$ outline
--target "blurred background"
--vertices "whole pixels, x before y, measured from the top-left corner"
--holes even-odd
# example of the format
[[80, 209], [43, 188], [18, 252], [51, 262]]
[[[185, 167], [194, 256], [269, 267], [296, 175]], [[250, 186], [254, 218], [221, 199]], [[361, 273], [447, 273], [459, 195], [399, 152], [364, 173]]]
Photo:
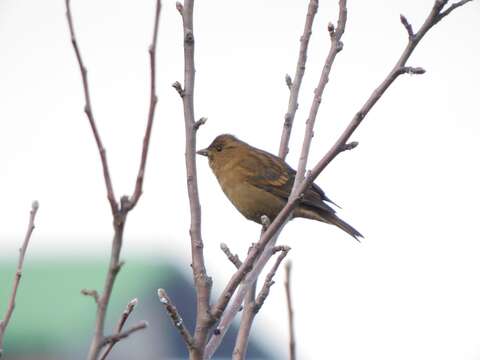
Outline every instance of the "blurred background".
[[[339, 215], [361, 231], [366, 238], [360, 245], [334, 227], [304, 220], [293, 220], [285, 229], [278, 243], [293, 247], [288, 256], [293, 262], [292, 285], [299, 359], [480, 359], [480, 243], [478, 224], [480, 194], [478, 85], [480, 81], [480, 4], [475, 1], [455, 11], [434, 28], [421, 43], [407, 65], [425, 67], [426, 75], [400, 77], [373, 109], [352, 139], [361, 143], [356, 150], [340, 155], [317, 180], [330, 198], [343, 207]], [[80, 294], [81, 288], [100, 288], [105, 276], [112, 235], [111, 219], [98, 154], [86, 117], [80, 75], [68, 35], [64, 1], [0, 0], [0, 183], [3, 190], [0, 211], [0, 315], [5, 309], [20, 244], [25, 233], [31, 200], [40, 200], [37, 225], [28, 251], [16, 309], [5, 337], [6, 358], [75, 359], [84, 357], [93, 331], [94, 303]], [[127, 261], [118, 278], [108, 316], [110, 329], [128, 302], [136, 297], [140, 300], [131, 321], [146, 319], [152, 326], [117, 345], [113, 359], [142, 351], [141, 359], [185, 358], [185, 351], [172, 349], [179, 340], [156, 297], [156, 288], [165, 287], [185, 314], [191, 314], [189, 215], [184, 166], [184, 130], [182, 104], [171, 83], [183, 80], [182, 26], [174, 1], [164, 1], [158, 41], [158, 103], [142, 199], [127, 220], [122, 258]], [[289, 94], [284, 82], [285, 72], [293, 75], [308, 1], [261, 1], [196, 2], [195, 16], [196, 52], [196, 116], [210, 119], [198, 133], [198, 147], [206, 147], [216, 135], [227, 132], [270, 152], [277, 153]], [[78, 40], [89, 74], [93, 109], [109, 160], [116, 196], [133, 192], [148, 108], [148, 47], [152, 34], [154, 1], [71, 1]], [[313, 167], [397, 60], [406, 42], [406, 33], [398, 18], [402, 12], [417, 30], [430, 10], [434, 0], [370, 1], [350, 2], [343, 50], [336, 59], [318, 116], [309, 164]], [[227, 200], [204, 159], [197, 159], [207, 268], [214, 281], [214, 293], [219, 294], [234, 270], [219, 248], [222, 241], [242, 257], [259, 234], [259, 225], [245, 220]], [[287, 162], [296, 167], [303, 135], [304, 124], [329, 45], [327, 22], [337, 22], [337, 0], [320, 1]], [[287, 321], [282, 269], [254, 325], [251, 358], [287, 358]]]
[[[99, 259], [71, 259], [67, 261], [51, 258], [31, 262], [25, 268], [25, 276], [22, 282], [23, 291], [16, 304], [17, 308], [4, 345], [6, 352], [6, 359], [25, 360], [54, 359], [84, 359], [92, 334], [92, 325], [95, 320], [94, 300], [79, 296], [78, 285], [83, 284], [99, 289], [104, 285], [100, 274], [104, 275], [107, 262]], [[115, 286], [114, 295], [109, 306], [110, 312], [107, 318], [107, 333], [112, 333], [126, 305], [125, 299], [139, 299], [139, 303], [128, 319], [127, 326], [148, 318], [148, 330], [131, 336], [126, 340], [117, 343], [108, 357], [114, 359], [185, 359], [189, 356], [182, 339], [174, 327], [170, 319], [159, 303], [158, 296], [151, 290], [161, 285], [169, 289], [169, 296], [180, 312], [185, 323], [189, 328], [193, 328], [195, 317], [195, 295], [189, 278], [185, 276], [168, 260], [160, 257], [155, 262], [147, 261], [143, 258], [129, 262]], [[268, 343], [262, 342], [259, 337], [252, 339], [248, 351], [249, 359], [274, 359], [280, 356]], [[230, 358], [235, 342], [236, 328], [226, 334], [225, 339], [214, 358], [225, 359]], [[4, 275], [9, 274], [16, 264], [8, 263], [0, 266], [0, 280], [2, 285], [8, 283], [11, 278]], [[10, 289], [3, 285], [0, 294], [4, 300], [8, 298]]]

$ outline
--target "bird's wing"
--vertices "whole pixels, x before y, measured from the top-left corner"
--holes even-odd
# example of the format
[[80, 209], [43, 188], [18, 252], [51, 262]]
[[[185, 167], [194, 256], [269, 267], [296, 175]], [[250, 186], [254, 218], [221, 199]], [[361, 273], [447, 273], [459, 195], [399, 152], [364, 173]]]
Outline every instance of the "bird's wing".
[[256, 148], [255, 151], [249, 152], [248, 156], [244, 156], [238, 164], [245, 176], [247, 182], [252, 185], [268, 191], [270, 187], [277, 190], [279, 196], [288, 198], [291, 189], [293, 185], [294, 173], [291, 177], [291, 171], [295, 172], [285, 163], [281, 159]]
[[[278, 196], [287, 201], [293, 187], [296, 171], [291, 168], [288, 164], [281, 159], [268, 153], [256, 149], [256, 151], [250, 156], [243, 158], [239, 164], [245, 172], [246, 176], [246, 181], [250, 184], [254, 186]], [[301, 202], [302, 204], [326, 211], [330, 213], [335, 213], [335, 210], [325, 203], [325, 201], [330, 201], [318, 185], [314, 184], [305, 192]]]

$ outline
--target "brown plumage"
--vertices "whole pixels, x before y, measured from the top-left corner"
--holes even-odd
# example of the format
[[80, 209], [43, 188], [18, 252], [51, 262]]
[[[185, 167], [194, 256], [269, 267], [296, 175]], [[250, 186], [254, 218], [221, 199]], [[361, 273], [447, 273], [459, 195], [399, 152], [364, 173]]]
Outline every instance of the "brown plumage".
[[[261, 223], [261, 216], [266, 215], [272, 221], [285, 205], [292, 189], [296, 173], [284, 160], [274, 155], [251, 146], [229, 134], [224, 134], [219, 136], [205, 149], [201, 150], [196, 153], [208, 157], [210, 167], [217, 178], [224, 192], [236, 208], [248, 219]], [[336, 215], [334, 209], [325, 202], [334, 204], [316, 184], [312, 184], [305, 193], [299, 205], [294, 211], [293, 216], [312, 219], [335, 225], [357, 239], [363, 236], [355, 229]]]

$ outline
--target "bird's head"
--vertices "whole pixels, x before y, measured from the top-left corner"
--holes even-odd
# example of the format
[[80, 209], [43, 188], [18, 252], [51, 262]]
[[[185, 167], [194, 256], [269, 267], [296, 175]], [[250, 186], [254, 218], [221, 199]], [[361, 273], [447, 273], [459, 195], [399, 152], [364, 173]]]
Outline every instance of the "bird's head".
[[214, 169], [214, 168], [221, 167], [234, 157], [233, 154], [241, 147], [245, 145], [245, 144], [232, 135], [228, 134], [224, 134], [217, 136], [214, 140], [207, 148], [197, 151], [197, 154], [208, 157], [210, 166]]

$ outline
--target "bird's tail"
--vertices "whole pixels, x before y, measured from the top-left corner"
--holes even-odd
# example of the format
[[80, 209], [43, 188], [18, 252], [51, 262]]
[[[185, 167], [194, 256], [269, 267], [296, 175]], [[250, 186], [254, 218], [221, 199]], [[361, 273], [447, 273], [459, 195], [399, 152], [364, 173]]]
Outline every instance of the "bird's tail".
[[329, 211], [322, 209], [318, 209], [316, 208], [303, 206], [296, 209], [294, 213], [294, 217], [300, 217], [307, 218], [335, 225], [353, 237], [360, 242], [359, 238], [363, 238], [363, 235], [353, 227], [338, 217], [333, 210]]
[[326, 213], [326, 212], [321, 214], [325, 222], [335, 225], [353, 237], [358, 241], [360, 242], [359, 238], [363, 238], [363, 235], [353, 227], [333, 213]]

